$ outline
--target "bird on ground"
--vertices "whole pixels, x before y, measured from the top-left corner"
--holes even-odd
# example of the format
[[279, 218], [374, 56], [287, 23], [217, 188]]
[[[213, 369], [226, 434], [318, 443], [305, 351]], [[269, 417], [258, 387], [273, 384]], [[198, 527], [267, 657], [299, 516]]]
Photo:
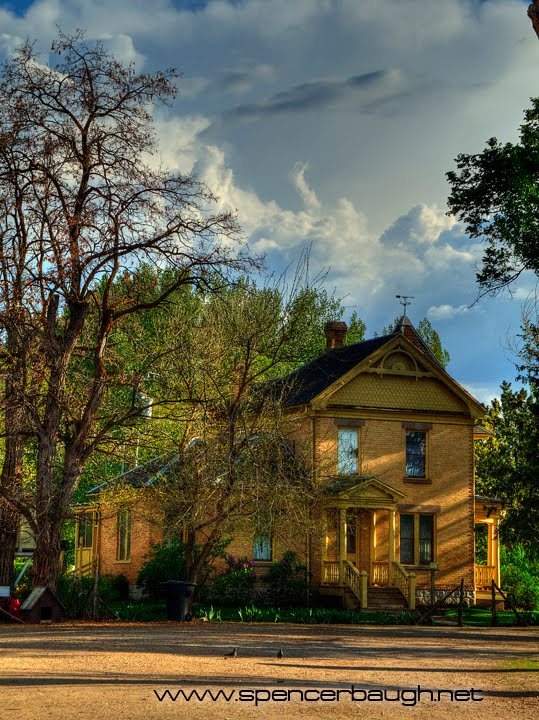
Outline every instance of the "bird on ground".
[[231, 658], [235, 659], [237, 656], [237, 648], [234, 648], [231, 652], [224, 655], [225, 660], [226, 659]]
[[277, 655], [277, 659], [281, 659], [285, 656], [284, 655], [282, 648], [279, 648]]

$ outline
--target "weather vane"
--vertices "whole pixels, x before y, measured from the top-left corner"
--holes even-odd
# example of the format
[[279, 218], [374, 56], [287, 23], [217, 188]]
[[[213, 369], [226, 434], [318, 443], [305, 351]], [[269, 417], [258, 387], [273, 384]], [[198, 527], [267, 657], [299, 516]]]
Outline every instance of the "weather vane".
[[397, 295], [395, 296], [398, 300], [399, 298], [400, 303], [404, 308], [404, 313], [406, 316], [406, 309], [411, 303], [410, 301], [414, 299], [414, 296]]

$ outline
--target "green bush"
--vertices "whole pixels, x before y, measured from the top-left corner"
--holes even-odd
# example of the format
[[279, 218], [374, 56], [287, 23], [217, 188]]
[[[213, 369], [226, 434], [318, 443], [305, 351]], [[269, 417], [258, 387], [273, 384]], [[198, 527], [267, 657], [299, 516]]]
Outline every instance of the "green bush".
[[118, 575], [104, 575], [99, 578], [98, 593], [99, 597], [103, 603], [108, 604], [112, 602], [123, 601], [127, 601], [129, 598], [129, 582], [126, 576], [122, 574]]
[[539, 609], [539, 567], [527, 555], [522, 546], [517, 545], [510, 551], [502, 547], [501, 556], [501, 585], [511, 604], [516, 607], [529, 611]]
[[218, 576], [214, 579], [208, 594], [210, 602], [216, 605], [236, 607], [245, 605], [251, 603], [254, 597], [255, 577], [252, 568], [243, 568], [240, 570], [233, 570]]
[[137, 585], [142, 587], [146, 595], [153, 599], [158, 599], [161, 595], [160, 583], [170, 580], [185, 580], [186, 565], [185, 554], [185, 544], [176, 538], [172, 538], [165, 543], [153, 545], [146, 557], [148, 558], [142, 566], [137, 577]]
[[57, 593], [58, 599], [62, 602], [67, 617], [73, 619], [79, 619], [90, 615], [92, 608], [91, 597], [94, 585], [94, 577], [77, 577], [73, 575], [63, 575], [58, 578]]
[[309, 588], [309, 574], [306, 566], [298, 560], [294, 552], [286, 551], [280, 561], [273, 563], [264, 579], [268, 588], [268, 600], [272, 605], [282, 607], [293, 607], [305, 604], [308, 598]]

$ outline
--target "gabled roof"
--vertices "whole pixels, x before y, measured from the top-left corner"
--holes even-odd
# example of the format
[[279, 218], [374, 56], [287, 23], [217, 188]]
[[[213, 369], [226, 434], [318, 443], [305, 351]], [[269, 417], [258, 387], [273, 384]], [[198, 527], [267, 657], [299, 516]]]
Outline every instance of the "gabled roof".
[[288, 407], [306, 404], [359, 364], [400, 333], [398, 332], [393, 334], [330, 350], [277, 382], [277, 390], [283, 394], [283, 404]]
[[393, 333], [354, 344], [329, 350], [319, 357], [278, 381], [275, 386], [285, 408], [310, 404], [316, 398], [320, 399], [329, 397], [337, 385], [345, 383], [369, 364], [371, 356], [375, 359], [383, 354], [383, 346], [401, 346], [410, 354], [419, 356], [423, 365], [467, 405], [473, 417], [479, 418], [484, 415], [484, 407], [449, 375], [418, 334], [407, 316], [403, 316]]
[[89, 490], [87, 494], [97, 494], [106, 487], [118, 483], [123, 483], [135, 488], [147, 487], [152, 485], [162, 476], [171, 473], [179, 459], [178, 453], [153, 458], [135, 467], [130, 469], [106, 482], [100, 484]]

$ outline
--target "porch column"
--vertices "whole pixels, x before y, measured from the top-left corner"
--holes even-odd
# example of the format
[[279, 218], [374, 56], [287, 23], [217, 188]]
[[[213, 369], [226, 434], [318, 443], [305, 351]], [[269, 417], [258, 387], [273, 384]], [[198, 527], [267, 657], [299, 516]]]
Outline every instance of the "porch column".
[[377, 545], [377, 532], [376, 528], [377, 520], [377, 512], [373, 510], [371, 522], [370, 547], [370, 556], [369, 577], [374, 579], [374, 563], [378, 560]]
[[493, 522], [489, 522], [487, 525], [487, 565], [492, 566], [495, 564], [493, 554]]
[[340, 583], [344, 585], [344, 562], [346, 559], [346, 528], [347, 508], [340, 508], [339, 537], [339, 573]]
[[327, 549], [328, 533], [327, 510], [323, 510], [322, 527], [321, 552], [321, 557], [323, 564], [327, 559]]
[[492, 533], [492, 563], [495, 569], [493, 575], [494, 580], [499, 587], [500, 585], [500, 556], [499, 539], [498, 528], [499, 520], [496, 516], [493, 518]]
[[328, 576], [328, 567], [326, 563], [328, 551], [328, 523], [327, 510], [323, 509], [322, 514], [320, 548], [321, 563], [320, 572], [321, 583], [326, 583], [330, 580]]
[[391, 572], [391, 563], [395, 561], [395, 527], [396, 509], [389, 509], [389, 536], [388, 540], [389, 546], [388, 551], [389, 569], [390, 574]]

